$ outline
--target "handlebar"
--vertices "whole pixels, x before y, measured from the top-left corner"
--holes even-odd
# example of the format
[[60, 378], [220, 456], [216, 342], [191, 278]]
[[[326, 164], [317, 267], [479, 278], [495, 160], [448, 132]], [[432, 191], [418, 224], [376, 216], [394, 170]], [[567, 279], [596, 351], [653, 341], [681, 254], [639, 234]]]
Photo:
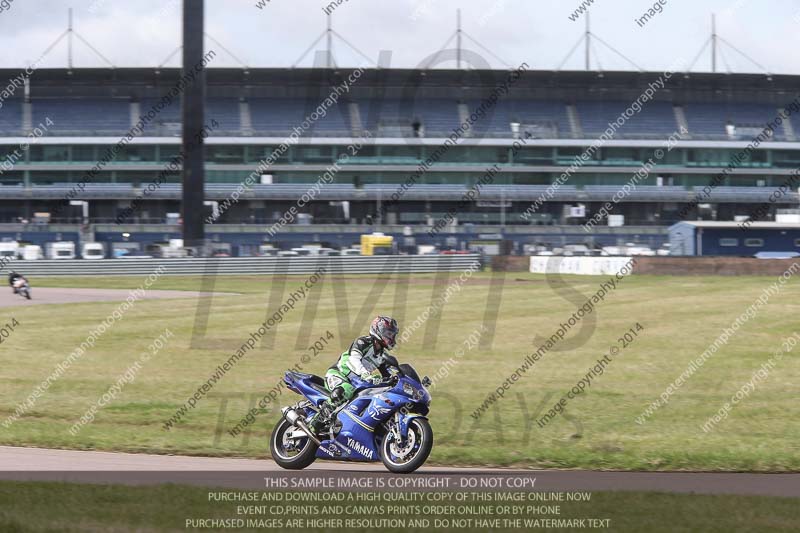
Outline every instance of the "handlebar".
[[357, 387], [357, 390], [361, 390], [365, 389], [383, 387], [388, 386], [392, 386], [396, 385], [400, 378], [400, 375], [393, 375], [376, 384], [371, 382], [363, 381], [361, 386]]

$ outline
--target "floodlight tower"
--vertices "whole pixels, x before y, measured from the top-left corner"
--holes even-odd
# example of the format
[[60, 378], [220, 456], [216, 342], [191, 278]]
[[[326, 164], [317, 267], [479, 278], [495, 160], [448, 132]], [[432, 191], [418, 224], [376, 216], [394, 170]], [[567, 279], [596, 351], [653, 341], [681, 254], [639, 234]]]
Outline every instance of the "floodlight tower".
[[[184, 157], [182, 175], [182, 201], [181, 210], [183, 222], [182, 231], [184, 246], [191, 249], [195, 255], [205, 255], [204, 208], [204, 140], [202, 134], [204, 126], [205, 84], [204, 51], [204, 0], [183, 0], [183, 54], [181, 74], [186, 81], [182, 101], [182, 148]], [[189, 75], [193, 70], [196, 76]]]

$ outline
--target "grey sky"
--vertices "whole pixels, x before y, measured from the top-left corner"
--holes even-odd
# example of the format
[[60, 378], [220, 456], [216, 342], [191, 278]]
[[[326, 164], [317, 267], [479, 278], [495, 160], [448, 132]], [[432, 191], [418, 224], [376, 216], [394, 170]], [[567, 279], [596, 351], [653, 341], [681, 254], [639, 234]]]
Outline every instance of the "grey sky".
[[[455, 29], [456, 9], [461, 6], [464, 30], [511, 66], [526, 61], [532, 69], [555, 69], [584, 31], [585, 14], [574, 23], [568, 17], [580, 4], [580, 0], [543, 1], [527, 0], [347, 0], [333, 12], [334, 29], [368, 56], [376, 58], [380, 50], [393, 50], [392, 66], [414, 67], [441, 47]], [[800, 73], [800, 54], [796, 53], [800, 39], [800, 0], [667, 0], [662, 12], [641, 27], [634, 22], [654, 3], [647, 0], [595, 0], [590, 9], [593, 32], [647, 70], [664, 70], [677, 62], [683, 67], [695, 57], [710, 33], [710, 14], [716, 11], [718, 34], [774, 73]], [[119, 67], [156, 67], [179, 45], [181, 0], [13, 0], [9, 8], [0, 13], [0, 67], [21, 67], [37, 58], [66, 28], [68, 6], [73, 6], [76, 30]], [[322, 9], [331, 0], [270, 0], [262, 10], [254, 6], [260, 0], [207, 0], [207, 32], [252, 67], [289, 67], [324, 29], [326, 19]], [[725, 71], [726, 60], [732, 72], [761, 72], [729, 47], [724, 47], [718, 70]], [[633, 67], [597, 42], [596, 53], [603, 70], [629, 70]], [[337, 63], [344, 66], [366, 66], [366, 62], [338, 41], [334, 46]], [[103, 66], [103, 62], [76, 40], [74, 57], [77, 66]], [[67, 46], [64, 40], [41, 65], [47, 67], [66, 67]], [[583, 69], [583, 51], [581, 47], [566, 64], [564, 69]], [[710, 71], [710, 50], [706, 50], [693, 70]], [[220, 52], [212, 66], [238, 66], [238, 62]], [[503, 66], [466, 40], [464, 46], [478, 51], [495, 67]], [[311, 66], [311, 54], [300, 65]], [[168, 65], [178, 66], [178, 55]]]

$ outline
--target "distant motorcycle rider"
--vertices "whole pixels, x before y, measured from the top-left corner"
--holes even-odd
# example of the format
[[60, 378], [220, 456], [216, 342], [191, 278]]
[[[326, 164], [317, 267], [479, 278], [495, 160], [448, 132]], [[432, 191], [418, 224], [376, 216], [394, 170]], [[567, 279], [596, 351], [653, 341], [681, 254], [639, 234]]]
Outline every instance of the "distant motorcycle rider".
[[19, 287], [20, 287], [27, 281], [25, 277], [18, 273], [12, 270], [8, 277], [8, 282], [12, 289], [15, 295], [18, 291]]
[[[373, 320], [369, 330], [369, 334], [355, 339], [347, 350], [343, 352], [335, 364], [330, 367], [326, 374], [326, 385], [331, 397], [321, 407], [320, 412], [313, 422], [314, 426], [318, 427], [327, 422], [333, 412], [338, 406], [351, 400], [356, 388], [352, 382], [353, 378], [357, 376], [364, 381], [375, 384], [381, 383], [383, 377], [377, 368], [391, 349], [395, 347], [399, 327], [395, 319], [385, 316], [378, 316]], [[365, 360], [377, 369], [369, 372], [365, 365]]]

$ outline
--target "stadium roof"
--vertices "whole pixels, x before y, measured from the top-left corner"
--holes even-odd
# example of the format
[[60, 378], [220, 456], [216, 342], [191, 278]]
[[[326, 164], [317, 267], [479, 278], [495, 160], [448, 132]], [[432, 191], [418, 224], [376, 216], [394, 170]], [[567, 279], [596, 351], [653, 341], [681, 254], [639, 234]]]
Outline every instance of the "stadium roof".
[[[32, 97], [39, 97], [152, 95], [164, 92], [179, 79], [181, 70], [176, 68], [93, 68], [89, 69], [38, 69], [31, 76]], [[791, 75], [685, 73], [675, 72], [670, 76], [663, 89], [656, 91], [655, 99], [717, 102], [723, 99], [728, 103], [760, 101], [784, 105], [799, 92], [800, 76]], [[534, 98], [567, 100], [571, 98], [622, 99], [635, 100], [648, 85], [666, 77], [662, 72], [526, 70], [513, 85], [512, 93], [523, 91], [526, 98]], [[506, 80], [508, 70], [402, 69], [373, 69], [366, 69], [352, 89], [361, 96], [372, 96], [376, 86], [391, 89], [398, 95], [402, 91], [424, 91], [428, 97], [474, 97], [484, 95], [486, 87], [492, 87]], [[349, 68], [327, 69], [295, 68], [207, 68], [207, 81], [210, 96], [221, 96], [214, 91], [224, 92], [229, 89], [244, 90], [242, 96], [278, 96], [290, 94], [293, 89], [339, 83], [354, 70]], [[20, 69], [0, 69], [0, 78], [12, 79], [20, 74]], [[459, 94], [453, 94], [453, 87], [458, 87]]]

